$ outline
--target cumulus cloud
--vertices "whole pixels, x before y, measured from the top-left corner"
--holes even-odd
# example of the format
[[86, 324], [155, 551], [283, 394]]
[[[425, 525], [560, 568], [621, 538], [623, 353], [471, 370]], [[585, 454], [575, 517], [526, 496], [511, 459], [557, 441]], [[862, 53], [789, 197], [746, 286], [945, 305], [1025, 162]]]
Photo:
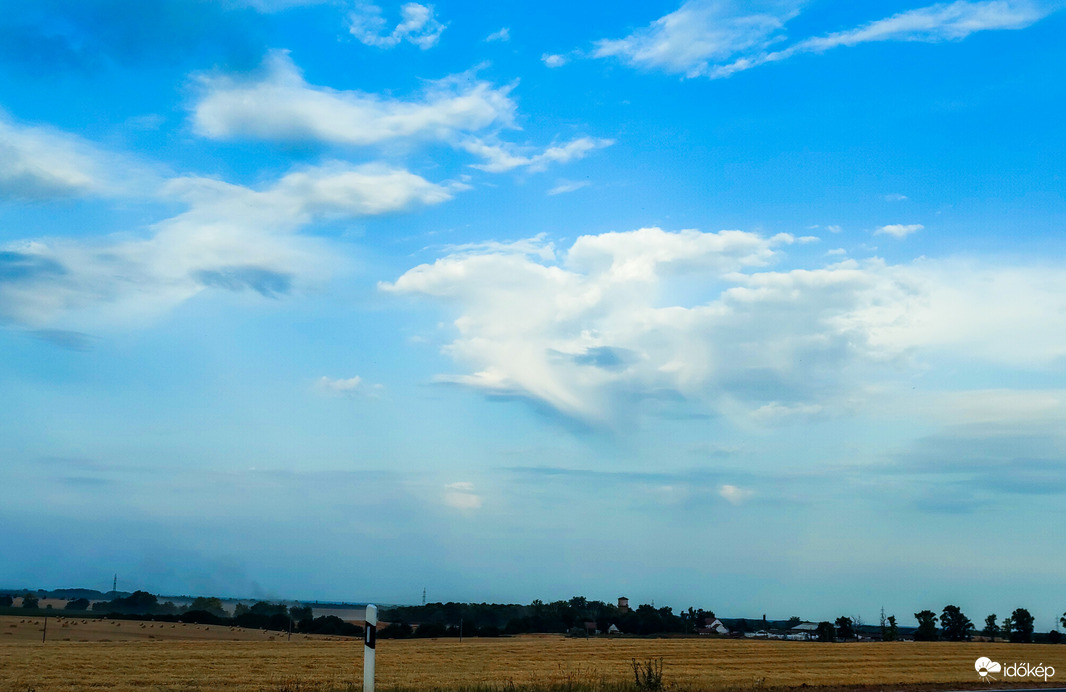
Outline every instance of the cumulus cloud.
[[460, 368], [457, 373], [438, 375], [436, 379], [494, 395], [519, 396], [541, 403], [565, 415], [594, 424], [610, 424], [630, 401], [676, 397], [694, 401], [706, 410], [758, 425], [780, 425], [853, 413], [882, 380], [890, 381], [929, 359], [945, 358], [1008, 367], [1047, 367], [1066, 355], [1066, 323], [1052, 317], [1066, 312], [1066, 271], [1058, 267], [1014, 269], [945, 261], [890, 265], [881, 260], [845, 260], [812, 269], [769, 270], [795, 238], [783, 234], [771, 237], [740, 231], [705, 232], [650, 229], [579, 237], [566, 251], [535, 252], [536, 243], [451, 253], [433, 263], [417, 266], [380, 288], [390, 293], [419, 296], [449, 305], [455, 314], [442, 349]]
[[785, 40], [784, 25], [798, 14], [804, 2], [766, 0], [756, 3], [742, 3], [731, 0], [688, 0], [677, 10], [624, 38], [597, 42], [593, 57], [616, 57], [635, 67], [661, 70], [693, 77], [720, 78], [767, 63], [784, 60], [803, 53], [819, 54], [838, 47], [849, 47], [871, 42], [893, 41], [924, 42], [959, 41], [979, 31], [1024, 29], [1060, 8], [1059, 4], [1029, 0], [960, 0], [909, 10], [847, 30], [806, 38], [778, 50], [771, 50], [771, 46]]
[[485, 42], [507, 42], [511, 40], [510, 30], [507, 26], [497, 31], [492, 33], [485, 38]]
[[446, 27], [436, 19], [433, 6], [410, 2], [400, 6], [401, 20], [391, 31], [387, 31], [387, 22], [380, 7], [369, 3], [361, 3], [349, 14], [349, 31], [356, 39], [367, 45], [382, 48], [391, 48], [406, 40], [424, 50], [434, 47]]
[[134, 322], [148, 318], [208, 288], [254, 292], [266, 297], [277, 297], [295, 291], [302, 283], [320, 280], [337, 263], [323, 241], [297, 232], [316, 220], [374, 215], [442, 202], [450, 198], [456, 186], [435, 184], [409, 172], [380, 165], [355, 166], [331, 162], [319, 167], [300, 168], [257, 190], [206, 178], [187, 177], [169, 181], [161, 194], [187, 203], [187, 211], [153, 225], [146, 237], [116, 236], [88, 241], [67, 239], [24, 241], [0, 246], [0, 320], [33, 326], [49, 325], [73, 312], [104, 311]]
[[924, 225], [920, 224], [892, 224], [879, 227], [875, 232], [875, 235], [889, 235], [901, 239], [916, 232], [924, 229]]
[[419, 99], [402, 100], [354, 91], [340, 91], [308, 84], [285, 51], [274, 51], [266, 58], [263, 74], [252, 80], [237, 80], [228, 76], [213, 75], [200, 77], [202, 93], [193, 110], [193, 124], [198, 134], [217, 139], [252, 138], [279, 141], [320, 141], [337, 144], [368, 145], [404, 138], [450, 141], [459, 134], [512, 125], [516, 106], [508, 95], [511, 87], [497, 87], [467, 75], [459, 75], [430, 83]]
[[0, 111], [0, 200], [41, 201], [89, 195], [114, 195], [132, 191], [154, 181], [155, 176], [143, 166], [124, 156], [106, 151], [78, 137], [55, 129], [17, 124]]
[[555, 68], [563, 66], [569, 62], [569, 58], [565, 55], [544, 53], [541, 57], [541, 61], [549, 68]]

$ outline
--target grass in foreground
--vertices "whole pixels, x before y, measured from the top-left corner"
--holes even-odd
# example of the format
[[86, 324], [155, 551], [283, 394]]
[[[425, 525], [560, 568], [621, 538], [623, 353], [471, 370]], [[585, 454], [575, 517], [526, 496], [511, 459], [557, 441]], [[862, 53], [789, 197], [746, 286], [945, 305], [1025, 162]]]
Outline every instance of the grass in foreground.
[[[646, 692], [654, 688], [638, 684], [631, 662], [662, 659], [662, 689], [683, 692], [702, 690], [725, 692], [815, 688], [820, 692], [843, 690], [916, 690], [977, 689], [985, 686], [972, 667], [976, 658], [988, 655], [1003, 663], [1022, 661], [1055, 666], [1060, 687], [1066, 678], [1066, 646], [959, 643], [827, 644], [694, 639], [646, 640], [570, 640], [559, 637], [520, 637], [499, 639], [379, 641], [377, 665], [380, 692]], [[55, 692], [103, 688], [118, 692], [216, 692], [350, 692], [361, 689], [362, 641], [211, 641], [183, 642], [154, 640], [122, 642], [0, 642], [0, 690], [16, 692]], [[1001, 677], [994, 687], [1009, 687]], [[1020, 684], [1037, 686], [1033, 679]]]

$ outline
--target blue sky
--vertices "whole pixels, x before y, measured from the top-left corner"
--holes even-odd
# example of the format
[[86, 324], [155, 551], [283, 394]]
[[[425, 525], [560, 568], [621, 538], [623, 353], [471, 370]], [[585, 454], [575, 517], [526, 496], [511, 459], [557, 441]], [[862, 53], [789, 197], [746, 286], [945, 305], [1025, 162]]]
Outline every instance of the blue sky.
[[364, 3], [336, 0], [0, 1], [0, 458], [9, 491], [0, 511], [6, 545], [0, 584], [50, 587], [122, 585], [160, 592], [404, 602], [431, 600], [523, 601], [585, 596], [710, 608], [721, 614], [865, 618], [959, 605], [973, 620], [1027, 606], [1045, 631], [1063, 610], [1061, 529], [1066, 511], [1066, 241], [1063, 3], [1038, 0], [961, 0], [946, 3], [797, 0], [606, 3]]

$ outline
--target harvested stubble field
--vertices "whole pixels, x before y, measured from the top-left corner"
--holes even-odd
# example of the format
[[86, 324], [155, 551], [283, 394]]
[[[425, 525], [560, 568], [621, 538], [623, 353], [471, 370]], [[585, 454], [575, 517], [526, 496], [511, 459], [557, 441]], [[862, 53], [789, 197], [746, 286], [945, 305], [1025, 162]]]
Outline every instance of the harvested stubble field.
[[[1055, 666], [1060, 683], [1066, 673], [1066, 646], [954, 643], [829, 644], [708, 639], [567, 639], [552, 636], [491, 639], [379, 640], [377, 664], [379, 690], [553, 690], [575, 692], [634, 689], [631, 660], [663, 657], [663, 685], [676, 690], [745, 690], [793, 687], [892, 689], [976, 689], [984, 686], [973, 667], [976, 657], [987, 655], [1005, 663], [1017, 661]], [[139, 690], [269, 692], [310, 692], [361, 689], [362, 640], [283, 640], [270, 641], [196, 641], [58, 642], [0, 641], [0, 690], [48, 692], [106, 688], [120, 692]]]

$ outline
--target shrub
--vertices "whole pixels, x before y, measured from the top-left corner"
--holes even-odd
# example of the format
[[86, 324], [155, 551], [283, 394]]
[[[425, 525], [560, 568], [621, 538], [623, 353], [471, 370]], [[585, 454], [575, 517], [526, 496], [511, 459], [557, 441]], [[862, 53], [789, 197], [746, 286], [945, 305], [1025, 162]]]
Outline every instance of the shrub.
[[641, 662], [636, 659], [632, 659], [632, 665], [636, 687], [640, 690], [649, 691], [661, 690], [663, 687], [663, 657], [656, 659], [651, 659]]

